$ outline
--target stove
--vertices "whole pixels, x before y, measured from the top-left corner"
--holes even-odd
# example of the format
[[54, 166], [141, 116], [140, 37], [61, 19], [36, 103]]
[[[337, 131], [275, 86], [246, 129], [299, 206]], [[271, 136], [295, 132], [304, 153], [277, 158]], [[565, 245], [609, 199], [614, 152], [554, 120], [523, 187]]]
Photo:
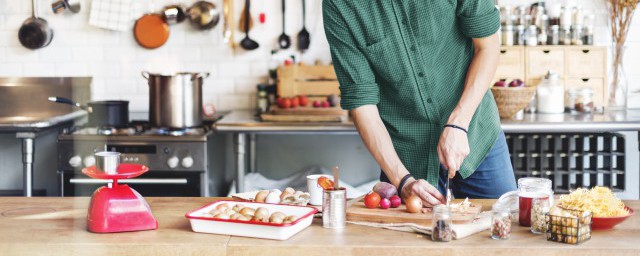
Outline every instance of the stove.
[[90, 196], [95, 189], [106, 184], [110, 180], [98, 180], [90, 178], [81, 173], [82, 169], [95, 164], [94, 152], [105, 151], [121, 152], [121, 163], [132, 163], [146, 165], [150, 171], [137, 178], [118, 181], [129, 185], [145, 196], [209, 196], [207, 172], [207, 137], [213, 134], [210, 123], [200, 127], [181, 129], [173, 129], [149, 127], [146, 121], [133, 121], [128, 127], [122, 128], [100, 127], [78, 127], [70, 132], [58, 136], [58, 174], [60, 181], [60, 192], [62, 196]]

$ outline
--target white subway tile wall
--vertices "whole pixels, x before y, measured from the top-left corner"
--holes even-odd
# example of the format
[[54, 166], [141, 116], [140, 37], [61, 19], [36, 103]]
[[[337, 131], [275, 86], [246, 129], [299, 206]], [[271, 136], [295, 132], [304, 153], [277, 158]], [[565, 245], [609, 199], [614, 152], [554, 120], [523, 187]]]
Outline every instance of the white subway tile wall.
[[[39, 16], [47, 20], [54, 29], [54, 39], [48, 47], [34, 51], [21, 47], [17, 36], [20, 25], [31, 13], [31, 1], [24, 0], [12, 1], [4, 0], [0, 7], [0, 76], [93, 76], [92, 99], [125, 99], [131, 101], [131, 111], [144, 111], [148, 109], [148, 87], [139, 72], [146, 71], [167, 73], [181, 71], [210, 72], [211, 76], [204, 81], [203, 102], [215, 104], [219, 110], [246, 109], [255, 107], [255, 86], [259, 83], [266, 82], [270, 51], [277, 46], [276, 41], [281, 32], [282, 19], [279, 0], [252, 0], [251, 11], [255, 26], [250, 33], [251, 37], [260, 43], [260, 48], [247, 52], [238, 47], [234, 50], [222, 43], [221, 24], [209, 31], [197, 31], [186, 22], [171, 26], [170, 37], [166, 44], [158, 49], [148, 50], [138, 46], [131, 31], [120, 32], [101, 29], [89, 25], [89, 12], [92, 0], [81, 0], [82, 10], [79, 14], [64, 13], [55, 15], [50, 8], [51, 0], [38, 0]], [[330, 63], [330, 57], [322, 26], [321, 11], [321, 0], [307, 0], [307, 26], [312, 38], [311, 48], [300, 57], [303, 62], [312, 63], [319, 59], [322, 63]], [[640, 72], [633, 68], [640, 64], [640, 18], [635, 18], [629, 37], [626, 66], [631, 92], [637, 92], [629, 101], [630, 106], [640, 107]], [[598, 24], [596, 42], [602, 45], [609, 44], [606, 13], [603, 8], [602, 0], [577, 0], [588, 11], [596, 14]], [[301, 0], [286, 0], [286, 33], [291, 36], [295, 48], [295, 37], [302, 27]], [[158, 11], [164, 6], [178, 3], [188, 8], [195, 0], [137, 0], [137, 12]], [[234, 0], [236, 25], [244, 5], [243, 0]], [[500, 0], [506, 4], [527, 4], [530, 0]], [[260, 13], [266, 14], [266, 21], [263, 25], [257, 21]], [[238, 30], [235, 36], [239, 42], [245, 35]], [[222, 0], [210, 0], [220, 7]]]
[[[250, 33], [251, 37], [260, 43], [260, 48], [248, 52], [238, 47], [234, 50], [222, 42], [221, 22], [212, 30], [200, 31], [191, 27], [188, 21], [172, 26], [167, 43], [158, 49], [150, 50], [138, 46], [132, 34], [133, 23], [129, 24], [132, 29], [122, 32], [102, 29], [89, 25], [89, 13], [91, 9], [92, 0], [80, 0], [83, 9], [77, 14], [68, 13], [54, 14], [50, 9], [51, 0], [38, 0], [39, 16], [47, 20], [54, 31], [53, 42], [45, 48], [33, 51], [21, 46], [18, 39], [18, 30], [22, 23], [31, 13], [31, 1], [24, 0], [14, 1], [3, 0], [0, 6], [0, 76], [93, 76], [92, 100], [117, 99], [129, 100], [131, 111], [146, 111], [148, 107], [148, 90], [146, 81], [141, 75], [141, 71], [168, 73], [184, 71], [197, 72], [209, 72], [211, 76], [204, 81], [203, 96], [204, 103], [212, 103], [220, 110], [255, 108], [255, 89], [257, 84], [267, 82], [270, 51], [277, 46], [276, 41], [281, 31], [282, 18], [279, 0], [268, 0], [252, 1], [251, 10], [254, 26]], [[312, 48], [302, 56], [309, 64], [318, 59], [327, 64], [330, 60], [322, 26], [320, 0], [307, 0], [307, 28], [312, 34]], [[302, 28], [301, 0], [287, 0], [286, 31], [293, 39]], [[138, 5], [132, 7], [138, 16], [147, 11], [159, 12], [166, 5], [179, 4], [186, 8], [196, 0], [136, 0]], [[244, 0], [232, 0], [235, 4], [235, 23], [237, 23], [244, 6]], [[235, 35], [237, 43], [245, 36], [239, 29]], [[266, 14], [266, 22], [262, 25], [258, 19], [260, 13]], [[222, 0], [209, 0], [221, 8]]]

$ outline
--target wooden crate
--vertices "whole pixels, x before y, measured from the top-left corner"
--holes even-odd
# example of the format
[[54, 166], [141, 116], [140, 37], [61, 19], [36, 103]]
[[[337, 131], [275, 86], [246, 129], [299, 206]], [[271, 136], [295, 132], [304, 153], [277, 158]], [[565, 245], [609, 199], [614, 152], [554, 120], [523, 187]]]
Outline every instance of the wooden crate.
[[312, 66], [297, 65], [278, 67], [277, 74], [278, 80], [277, 91], [278, 97], [293, 97], [299, 95], [306, 95], [312, 103], [314, 100], [326, 100], [327, 95], [335, 94], [340, 95], [339, 84], [334, 69], [332, 65]]

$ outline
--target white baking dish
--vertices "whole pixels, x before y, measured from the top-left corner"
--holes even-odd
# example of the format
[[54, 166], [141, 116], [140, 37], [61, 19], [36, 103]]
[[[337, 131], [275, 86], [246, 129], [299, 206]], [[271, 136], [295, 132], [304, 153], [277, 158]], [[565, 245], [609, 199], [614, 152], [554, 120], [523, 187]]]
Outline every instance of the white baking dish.
[[[223, 200], [212, 203], [188, 213], [184, 216], [190, 220], [191, 227], [194, 232], [219, 234], [279, 240], [285, 240], [309, 226], [312, 222], [314, 214], [318, 211], [312, 207], [261, 203], [232, 201]], [[232, 207], [236, 204], [241, 204], [255, 209], [259, 207], [264, 207], [268, 209], [270, 213], [279, 211], [288, 216], [293, 215], [298, 216], [298, 219], [291, 223], [285, 224], [277, 224], [252, 221], [247, 221], [224, 219], [209, 217], [206, 214], [223, 202]]]

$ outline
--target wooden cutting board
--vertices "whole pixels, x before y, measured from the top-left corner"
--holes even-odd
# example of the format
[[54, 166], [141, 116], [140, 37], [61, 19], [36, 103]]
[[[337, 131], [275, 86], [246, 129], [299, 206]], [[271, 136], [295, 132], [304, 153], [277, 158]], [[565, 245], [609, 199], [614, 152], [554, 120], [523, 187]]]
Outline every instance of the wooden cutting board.
[[275, 107], [271, 109], [271, 114], [276, 115], [344, 115], [344, 116], [348, 115], [348, 111], [344, 110], [339, 107], [322, 108], [306, 107], [301, 107], [285, 109]]
[[[363, 202], [358, 202], [347, 208], [346, 216], [348, 221], [355, 221], [381, 223], [415, 223], [421, 225], [430, 226], [432, 219], [432, 213], [430, 208], [424, 208], [428, 210], [426, 213], [408, 213], [404, 204], [396, 208], [383, 209], [379, 208], [371, 209], [365, 207]], [[452, 221], [456, 223], [462, 223], [472, 221], [483, 210], [481, 205], [472, 204], [472, 205], [465, 213], [454, 211], [452, 213]]]

